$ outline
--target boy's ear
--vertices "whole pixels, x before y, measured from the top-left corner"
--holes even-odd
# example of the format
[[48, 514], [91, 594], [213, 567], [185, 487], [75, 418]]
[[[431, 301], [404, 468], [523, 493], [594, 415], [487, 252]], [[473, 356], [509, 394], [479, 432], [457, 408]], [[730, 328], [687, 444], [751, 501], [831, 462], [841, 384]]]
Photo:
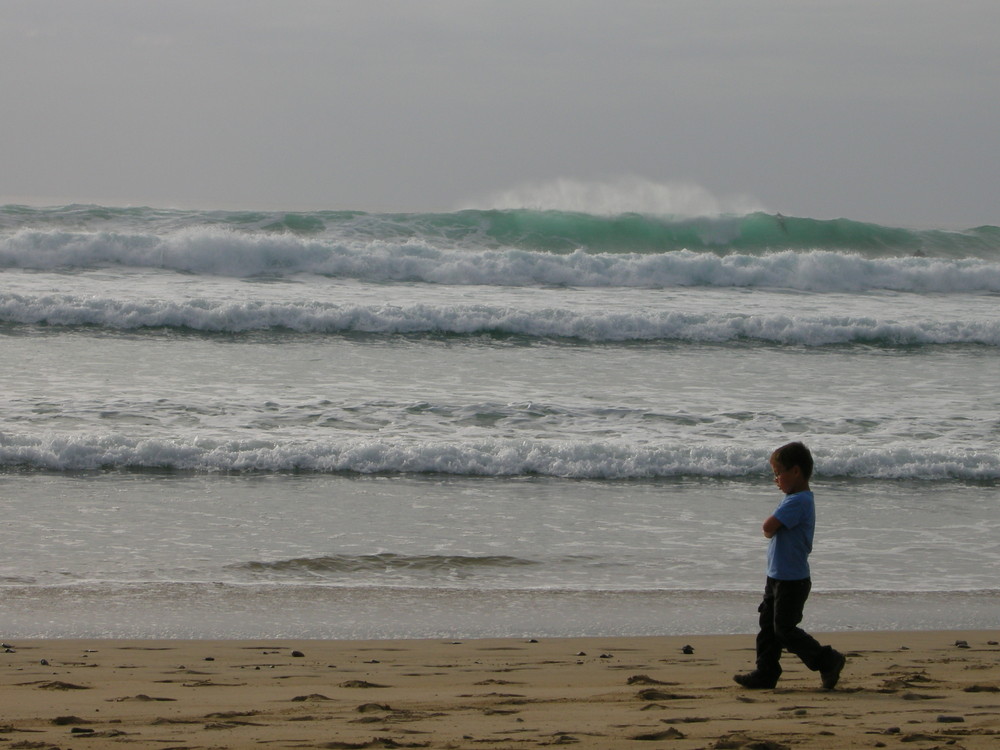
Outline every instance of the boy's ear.
[[797, 465], [786, 470], [790, 473], [795, 475], [795, 478], [802, 478], [802, 467]]

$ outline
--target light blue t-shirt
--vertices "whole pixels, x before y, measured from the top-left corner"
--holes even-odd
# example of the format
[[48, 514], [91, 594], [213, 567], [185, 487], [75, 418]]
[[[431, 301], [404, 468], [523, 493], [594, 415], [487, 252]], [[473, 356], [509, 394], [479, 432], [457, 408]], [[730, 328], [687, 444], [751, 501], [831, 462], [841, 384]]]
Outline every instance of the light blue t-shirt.
[[798, 493], [787, 495], [772, 514], [783, 524], [770, 540], [767, 559], [767, 576], [779, 580], [799, 580], [811, 577], [808, 558], [812, 549], [815, 526], [815, 510], [814, 497], [812, 491], [804, 491]]

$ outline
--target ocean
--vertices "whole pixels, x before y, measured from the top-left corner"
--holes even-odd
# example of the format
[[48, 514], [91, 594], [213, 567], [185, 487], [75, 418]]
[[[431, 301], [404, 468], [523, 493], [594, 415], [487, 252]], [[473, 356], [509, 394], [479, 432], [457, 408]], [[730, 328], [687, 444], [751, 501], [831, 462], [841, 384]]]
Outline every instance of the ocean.
[[443, 638], [753, 633], [767, 543], [758, 528], [781, 499], [767, 464], [771, 450], [800, 439], [815, 453], [818, 524], [805, 625], [809, 630], [991, 628], [1000, 623], [1000, 226], [932, 231], [757, 213], [696, 218], [510, 209], [427, 214], [250, 212], [80, 206], [41, 208], [0, 206], [0, 499], [0, 584], [2, 637], [257, 638]]

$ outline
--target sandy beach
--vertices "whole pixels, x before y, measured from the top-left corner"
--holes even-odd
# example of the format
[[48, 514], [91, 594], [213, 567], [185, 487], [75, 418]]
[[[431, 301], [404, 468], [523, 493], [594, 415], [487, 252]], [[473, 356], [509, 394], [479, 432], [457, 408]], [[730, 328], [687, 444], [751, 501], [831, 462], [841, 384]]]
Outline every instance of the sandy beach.
[[570, 744], [583, 748], [793, 748], [905, 747], [994, 748], [1000, 738], [1000, 632], [991, 631], [839, 632], [819, 637], [847, 653], [849, 661], [837, 690], [823, 691], [817, 676], [786, 655], [784, 677], [776, 690], [745, 691], [732, 682], [731, 674], [752, 667], [753, 636], [720, 636], [433, 641], [212, 641], [28, 640], [6, 643], [0, 685], [0, 742], [7, 748], [95, 748], [129, 746], [149, 748], [524, 748]]

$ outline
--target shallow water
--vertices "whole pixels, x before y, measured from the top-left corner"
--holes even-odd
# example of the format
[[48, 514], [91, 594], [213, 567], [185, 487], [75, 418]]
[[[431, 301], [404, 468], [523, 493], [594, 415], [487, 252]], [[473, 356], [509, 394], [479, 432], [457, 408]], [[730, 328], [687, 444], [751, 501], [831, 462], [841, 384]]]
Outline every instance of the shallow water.
[[[310, 475], [224, 476], [95, 473], [86, 475], [7, 475], [8, 522], [3, 528], [6, 633], [13, 635], [223, 637], [365, 637], [642, 634], [704, 632], [750, 632], [762, 579], [765, 541], [756, 529], [771, 507], [774, 493], [746, 480], [674, 480], [606, 482], [544, 478], [491, 478]], [[991, 627], [999, 613], [995, 578], [999, 518], [986, 518], [996, 495], [991, 488], [943, 483], [915, 488], [899, 482], [846, 481], [817, 484], [820, 520], [808, 623], [815, 629], [890, 627]]]

